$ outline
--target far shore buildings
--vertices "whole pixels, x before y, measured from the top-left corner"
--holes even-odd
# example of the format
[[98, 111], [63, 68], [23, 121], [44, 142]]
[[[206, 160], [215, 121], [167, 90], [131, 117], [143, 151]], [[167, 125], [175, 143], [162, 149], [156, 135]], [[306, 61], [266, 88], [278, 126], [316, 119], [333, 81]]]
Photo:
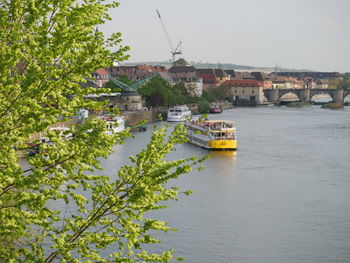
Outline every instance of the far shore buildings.
[[[341, 78], [341, 74], [337, 72], [272, 72], [269, 74], [262, 72], [246, 72], [236, 71], [232, 69], [210, 68], [196, 68], [184, 59], [180, 57], [169, 69], [164, 66], [139, 65], [131, 66], [115, 66], [99, 69], [92, 73], [92, 80], [97, 88], [102, 87], [112, 78], [118, 78], [121, 76], [126, 76], [133, 81], [140, 81], [155, 73], [159, 73], [159, 75], [171, 85], [183, 83], [190, 95], [200, 97], [204, 91], [216, 87], [230, 88], [232, 96], [237, 103], [242, 103], [245, 101], [258, 104], [264, 101], [263, 89], [302, 89], [306, 88], [315, 89], [327, 89], [331, 79], [337, 79]], [[110, 98], [112, 108], [118, 104], [121, 109], [130, 110], [138, 110], [142, 109], [142, 101], [140, 96], [136, 98], [137, 94], [130, 96], [124, 94], [123, 96], [119, 95], [119, 100]]]
[[185, 60], [181, 58], [181, 59], [177, 60], [171, 68], [169, 68], [168, 72], [159, 74], [172, 85], [179, 84], [177, 83], [182, 83], [186, 86], [187, 91], [191, 96], [195, 96], [200, 97], [203, 91], [203, 80], [196, 72], [194, 67], [189, 63]]

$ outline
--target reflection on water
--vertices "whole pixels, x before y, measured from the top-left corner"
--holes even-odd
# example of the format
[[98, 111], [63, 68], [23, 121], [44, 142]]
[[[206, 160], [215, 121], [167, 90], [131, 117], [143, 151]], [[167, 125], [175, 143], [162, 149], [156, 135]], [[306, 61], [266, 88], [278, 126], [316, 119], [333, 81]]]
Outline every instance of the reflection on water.
[[227, 160], [234, 159], [236, 157], [237, 153], [237, 151], [210, 151], [209, 155], [213, 158], [225, 158]]

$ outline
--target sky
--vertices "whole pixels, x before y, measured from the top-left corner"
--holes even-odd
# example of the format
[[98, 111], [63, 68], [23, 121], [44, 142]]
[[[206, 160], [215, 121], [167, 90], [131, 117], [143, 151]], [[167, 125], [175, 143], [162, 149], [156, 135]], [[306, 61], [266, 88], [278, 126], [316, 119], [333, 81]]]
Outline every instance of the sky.
[[182, 55], [177, 57], [196, 62], [227, 63], [260, 67], [280, 67], [294, 69], [307, 69], [319, 71], [327, 71], [350, 72], [350, 0], [212, 0], [119, 0], [121, 6], [110, 11], [111, 21], [98, 28], [108, 35], [113, 32], [122, 32], [123, 45], [131, 46], [129, 62], [167, 61], [171, 59], [171, 50], [157, 14], [156, 9], [160, 12], [164, 25], [174, 47], [182, 40]]

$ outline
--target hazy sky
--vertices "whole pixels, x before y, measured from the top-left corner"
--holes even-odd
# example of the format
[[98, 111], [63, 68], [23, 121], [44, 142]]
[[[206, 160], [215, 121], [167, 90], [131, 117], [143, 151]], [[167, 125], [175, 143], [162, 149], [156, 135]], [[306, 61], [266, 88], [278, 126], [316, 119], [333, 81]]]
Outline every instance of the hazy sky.
[[111, 11], [112, 21], [100, 27], [104, 33], [119, 32], [123, 34], [123, 44], [131, 47], [129, 62], [162, 61], [171, 59], [170, 48], [155, 9], [158, 9], [174, 47], [182, 40], [183, 58], [189, 61], [220, 63], [231, 63], [244, 65], [273, 67], [277, 65], [288, 68], [328, 71], [350, 72], [350, 0], [215, 0], [120, 0], [120, 6]]

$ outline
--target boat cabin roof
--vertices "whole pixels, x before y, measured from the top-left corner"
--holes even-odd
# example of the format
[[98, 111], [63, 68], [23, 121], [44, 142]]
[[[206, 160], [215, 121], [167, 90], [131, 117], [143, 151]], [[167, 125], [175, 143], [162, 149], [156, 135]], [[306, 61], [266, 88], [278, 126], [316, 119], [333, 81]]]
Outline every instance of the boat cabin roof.
[[192, 124], [195, 124], [199, 126], [203, 129], [213, 131], [221, 131], [229, 129], [230, 130], [235, 130], [235, 128], [234, 121], [226, 120], [207, 120], [199, 122], [197, 121], [192, 121]]
[[168, 108], [171, 110], [189, 110], [189, 107], [186, 105], [177, 105], [172, 107]]
[[202, 123], [206, 124], [205, 123], [210, 125], [211, 124], [213, 125], [218, 124], [216, 125], [224, 124], [229, 125], [233, 127], [234, 127], [234, 121], [226, 120], [206, 120], [202, 122]]

